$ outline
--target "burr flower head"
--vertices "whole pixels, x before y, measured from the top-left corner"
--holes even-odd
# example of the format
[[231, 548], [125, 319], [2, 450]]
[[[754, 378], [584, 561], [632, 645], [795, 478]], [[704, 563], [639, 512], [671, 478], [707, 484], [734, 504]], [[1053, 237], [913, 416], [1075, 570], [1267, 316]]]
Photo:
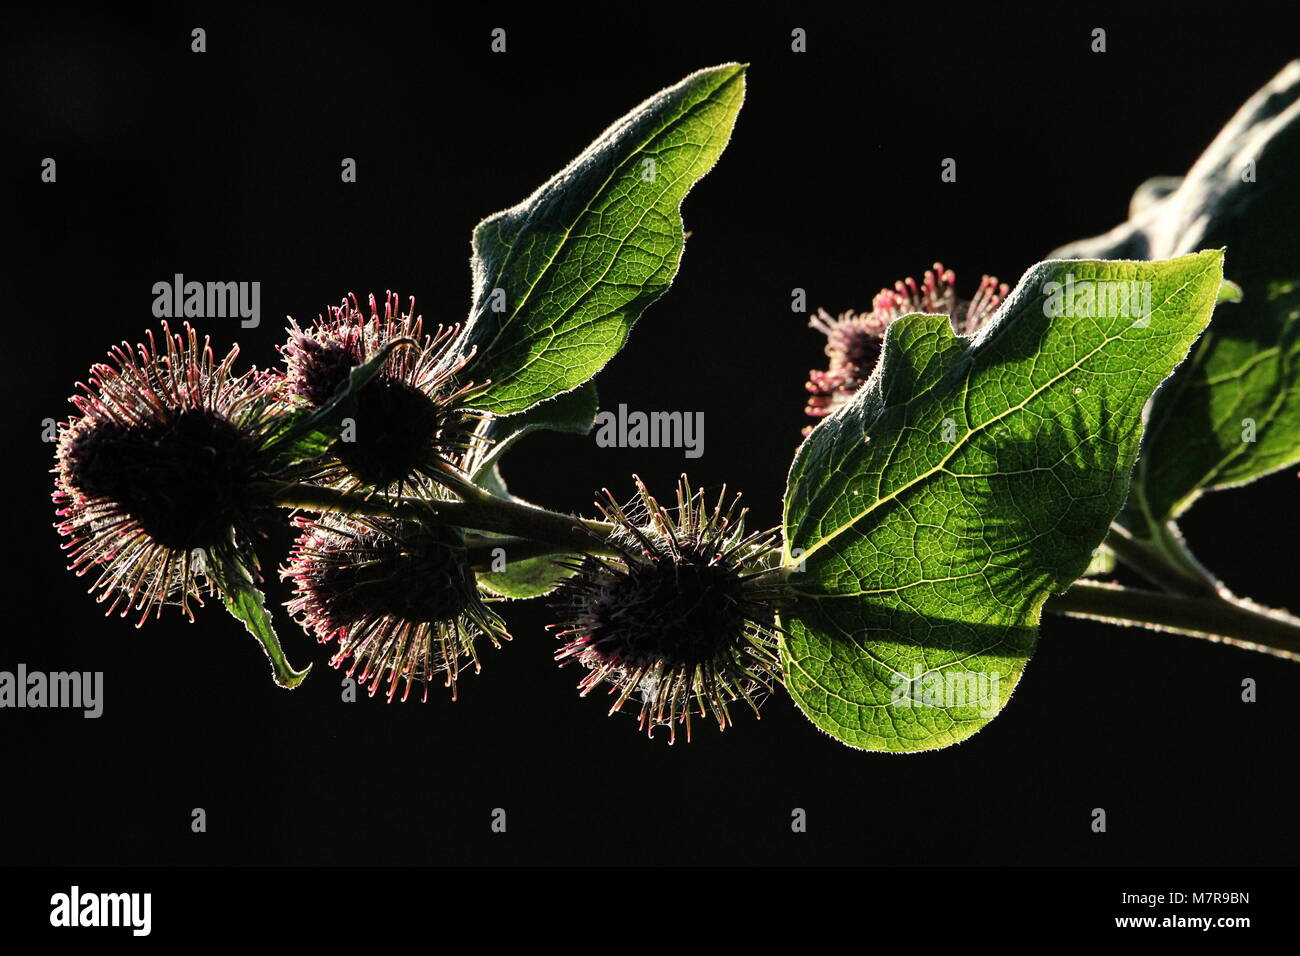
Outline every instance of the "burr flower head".
[[318, 477], [325, 483], [343, 489], [402, 493], [411, 488], [432, 488], [441, 462], [461, 460], [469, 447], [481, 414], [464, 407], [464, 400], [476, 391], [475, 384], [460, 384], [458, 376], [473, 354], [458, 356], [454, 349], [459, 327], [440, 328], [432, 335], [424, 335], [422, 319], [414, 314], [414, 299], [402, 310], [398, 295], [390, 292], [381, 306], [373, 295], [365, 312], [352, 296], [305, 330], [291, 321], [289, 340], [281, 349], [287, 368], [283, 385], [294, 401], [313, 406], [325, 405], [348, 379], [350, 372], [396, 340], [410, 339], [413, 347], [394, 349], [377, 375], [357, 393], [355, 419], [331, 449], [332, 460]]
[[771, 570], [776, 561], [774, 532], [744, 533], [744, 510], [723, 491], [711, 510], [702, 492], [692, 492], [684, 476], [678, 486], [676, 508], [662, 508], [637, 478], [637, 498], [622, 507], [609, 495], [597, 505], [616, 529], [612, 540], [617, 556], [588, 556], [575, 566], [577, 574], [561, 583], [553, 602], [565, 621], [555, 629], [565, 644], [556, 656], [561, 663], [576, 662], [588, 670], [579, 687], [584, 696], [603, 683], [615, 698], [610, 713], [620, 711], [629, 700], [639, 706], [640, 727], [652, 736], [656, 727], [668, 727], [671, 742], [682, 725], [689, 741], [693, 716], [712, 716], [723, 730], [730, 724], [729, 703], [742, 699], [756, 714], [760, 700], [780, 678], [774, 623], [774, 603], [782, 590]]
[[371, 696], [384, 684], [391, 702], [401, 686], [403, 701], [417, 684], [426, 700], [428, 685], [439, 679], [455, 695], [457, 679], [465, 665], [480, 669], [475, 640], [484, 635], [495, 646], [510, 638], [499, 618], [482, 604], [460, 531], [388, 519], [363, 520], [333, 517], [299, 521], [303, 531], [282, 574], [294, 582], [296, 591], [288, 609], [321, 642], [337, 642], [338, 648], [330, 662], [369, 686]]
[[252, 545], [266, 501], [258, 483], [267, 465], [262, 448], [278, 410], [272, 379], [255, 370], [236, 376], [232, 370], [237, 347], [218, 362], [206, 338], [201, 343], [190, 325], [174, 335], [164, 322], [160, 340], [150, 330], [145, 344], [116, 346], [110, 353], [111, 364], [96, 364], [80, 394], [70, 399], [80, 413], [62, 427], [56, 453], [54, 496], [59, 524], [76, 573], [99, 572], [93, 588], [114, 609], [142, 611], [141, 620], [173, 603], [192, 618], [191, 601], [202, 605], [204, 592], [213, 593], [212, 562], [237, 558], [255, 569]]

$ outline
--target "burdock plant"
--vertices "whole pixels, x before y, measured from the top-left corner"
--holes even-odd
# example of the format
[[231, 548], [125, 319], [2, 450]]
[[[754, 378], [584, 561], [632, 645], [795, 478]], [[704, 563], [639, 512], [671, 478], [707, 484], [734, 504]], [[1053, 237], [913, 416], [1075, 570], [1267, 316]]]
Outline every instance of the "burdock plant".
[[[744, 96], [744, 67], [731, 63], [696, 73], [636, 107], [524, 202], [484, 220], [473, 233], [473, 303], [464, 323], [427, 329], [410, 299], [348, 297], [310, 323], [290, 322], [279, 371], [235, 371], [236, 349], [219, 358], [193, 328], [164, 328], [94, 368], [58, 438], [55, 502], [73, 566], [114, 609], [146, 618], [214, 596], [262, 642], [279, 683], [292, 688], [307, 674], [287, 662], [263, 599], [257, 549], [272, 518], [289, 516], [301, 533], [280, 573], [294, 584], [288, 613], [330, 650], [330, 662], [391, 701], [456, 687], [510, 636], [494, 602], [550, 596], [559, 663], [579, 670], [580, 693], [606, 692], [610, 713], [632, 713], [646, 733], [688, 738], [699, 721], [724, 727], [784, 688], [815, 725], [852, 747], [903, 752], [948, 746], [980, 730], [1007, 702], [1033, 651], [1043, 610], [1146, 625], [1300, 659], [1300, 620], [1235, 597], [1192, 556], [1174, 521], [1205, 491], [1254, 479], [1300, 462], [1300, 280], [1293, 253], [1300, 206], [1300, 64], [1290, 67], [1242, 109], [1185, 179], [1140, 188], [1129, 223], [1029, 268], [1014, 289], [989, 276], [964, 286], [941, 265], [878, 293], [867, 312], [815, 313], [810, 324], [826, 336], [827, 368], [809, 374], [807, 410], [815, 419], [792, 462], [780, 525], [755, 529], [734, 494], [679, 483], [674, 498], [660, 498], [637, 479], [630, 503], [605, 490], [590, 518], [558, 513], [511, 496], [497, 466], [516, 441], [537, 428], [587, 433], [598, 408], [593, 378], [622, 347], [635, 320], [672, 283], [684, 245], [680, 203], [723, 152]], [[1149, 590], [1101, 581], [1119, 561], [1149, 580]]]

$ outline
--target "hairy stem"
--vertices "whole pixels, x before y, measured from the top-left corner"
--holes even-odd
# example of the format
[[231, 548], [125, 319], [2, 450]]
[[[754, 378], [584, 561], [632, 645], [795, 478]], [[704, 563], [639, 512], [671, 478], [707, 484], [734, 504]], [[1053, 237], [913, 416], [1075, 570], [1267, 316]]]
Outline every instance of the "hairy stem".
[[[1266, 608], [1235, 597], [1206, 574], [1200, 581], [1165, 559], [1164, 548], [1156, 551], [1115, 525], [1105, 544], [1124, 562], [1175, 593], [1164, 593], [1083, 580], [1047, 602], [1044, 609], [1052, 613], [1098, 620], [1117, 625], [1142, 626], [1189, 635], [1300, 661], [1300, 620], [1285, 612]], [[500, 539], [477, 538], [471, 541], [472, 563], [488, 567], [496, 548], [504, 548], [511, 561], [553, 554], [616, 554], [609, 541], [613, 525], [550, 511], [515, 499], [499, 497], [473, 486], [464, 489], [465, 500], [447, 501], [360, 495], [307, 484], [267, 485], [267, 494], [277, 506], [315, 511], [401, 519], [503, 535]], [[462, 475], [448, 474], [447, 486], [461, 494]]]
[[268, 488], [273, 503], [281, 507], [374, 517], [385, 517], [501, 534], [541, 544], [555, 550], [584, 553], [611, 553], [606, 541], [613, 529], [608, 524], [549, 511], [517, 500], [498, 497], [485, 492], [474, 495], [474, 500], [446, 501], [366, 496], [305, 484], [295, 483]]
[[1163, 540], [1156, 542], [1140, 539], [1118, 522], [1112, 522], [1104, 544], [1118, 560], [1152, 583], [1169, 592], [1195, 597], [1217, 598], [1225, 594], [1224, 588], [1189, 555], [1179, 541], [1177, 549], [1170, 547], [1170, 543]]
[[1193, 636], [1294, 660], [1300, 661], [1300, 620], [1283, 611], [1266, 608], [1240, 599], [1222, 596], [1210, 598], [1161, 593], [1084, 580], [1079, 580], [1066, 593], [1048, 599], [1044, 609], [1057, 614], [1098, 620], [1117, 625], [1141, 626]]
[[265, 486], [255, 490], [264, 492], [273, 504], [280, 507], [341, 514], [391, 518], [405, 520], [422, 521], [429, 517], [424, 509], [411, 504], [377, 496], [366, 497], [308, 484], [290, 483]]

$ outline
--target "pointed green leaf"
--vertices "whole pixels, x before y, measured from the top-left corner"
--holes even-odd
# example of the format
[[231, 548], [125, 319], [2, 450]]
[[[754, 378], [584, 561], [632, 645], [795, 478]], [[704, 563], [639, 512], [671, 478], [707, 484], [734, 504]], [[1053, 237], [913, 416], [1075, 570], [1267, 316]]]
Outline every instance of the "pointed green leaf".
[[680, 206], [691, 187], [714, 165], [728, 141], [744, 92], [743, 65], [728, 64], [698, 72], [651, 98], [611, 126], [576, 159], [521, 204], [487, 218], [475, 230], [473, 240], [473, 304], [461, 345], [478, 350], [465, 374], [492, 386], [474, 398], [476, 406], [505, 416], [587, 382], [619, 351], [639, 314], [670, 287], [685, 245]]
[[298, 686], [311, 670], [311, 665], [301, 670], [294, 668], [288, 661], [281, 647], [262, 593], [243, 564], [236, 559], [229, 559], [212, 569], [222, 595], [224, 605], [231, 615], [242, 622], [250, 633], [258, 640], [272, 667], [275, 683], [284, 688], [292, 689]]
[[[849, 745], [872, 750], [913, 751], [948, 746], [977, 732], [1005, 705], [1034, 647], [1041, 606], [1049, 594], [1064, 589], [1083, 573], [1127, 493], [1146, 400], [1185, 355], [1208, 321], [1221, 278], [1222, 252], [1210, 251], [1162, 263], [1045, 261], [1029, 271], [989, 325], [973, 339], [957, 338], [945, 316], [909, 315], [890, 326], [877, 372], [851, 402], [815, 428], [798, 452], [789, 476], [784, 523], [788, 564], [804, 568], [790, 577], [797, 597], [781, 618], [787, 689], [814, 724]], [[1084, 307], [1089, 282], [1095, 294], [1132, 282], [1149, 289], [1149, 315]]]

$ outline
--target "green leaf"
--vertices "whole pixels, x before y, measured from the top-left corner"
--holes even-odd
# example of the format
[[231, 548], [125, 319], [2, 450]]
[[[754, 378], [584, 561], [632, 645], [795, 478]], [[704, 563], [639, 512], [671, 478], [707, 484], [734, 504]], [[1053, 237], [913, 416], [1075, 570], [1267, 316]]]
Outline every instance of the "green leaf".
[[1111, 575], [1115, 571], [1116, 565], [1115, 554], [1105, 547], [1098, 547], [1093, 553], [1089, 563], [1082, 576], [1087, 577]]
[[1151, 404], [1146, 435], [1130, 502], [1121, 520], [1138, 536], [1157, 541], [1177, 533], [1164, 528], [1206, 491], [1243, 484], [1300, 461], [1300, 227], [1300, 62], [1292, 63], [1241, 108], [1184, 178], [1140, 186], [1131, 206], [1132, 219], [1104, 236], [1075, 243], [1054, 253], [1059, 256], [1166, 258], [1207, 247], [1226, 247], [1229, 282], [1210, 326], [1187, 362], [1161, 389]]
[[676, 274], [685, 242], [680, 207], [690, 188], [714, 165], [728, 141], [744, 92], [743, 65], [728, 64], [697, 72], [651, 98], [611, 126], [577, 158], [522, 203], [480, 222], [473, 235], [473, 305], [461, 345], [478, 351], [465, 374], [493, 384], [474, 398], [474, 406], [507, 416], [588, 381], [619, 351], [639, 314], [666, 291]]
[[[581, 556], [570, 554], [558, 554], [511, 560], [509, 556], [509, 547], [504, 547], [506, 564], [500, 572], [485, 571], [477, 574], [478, 583], [491, 594], [499, 598], [519, 600], [543, 596], [554, 591], [562, 579], [573, 576], [576, 572], [573, 568], [557, 563], [561, 561], [577, 562]], [[483, 540], [489, 547], [498, 536], [483, 534]]]
[[[793, 607], [782, 613], [783, 659], [788, 691], [815, 724], [846, 744], [871, 750], [914, 751], [948, 746], [977, 732], [1005, 705], [1035, 645], [1040, 609], [1049, 594], [1063, 590], [1082, 574], [1124, 500], [1140, 437], [1142, 406], [1183, 357], [1208, 321], [1221, 278], [1222, 252], [1209, 251], [1163, 263], [1044, 261], [1030, 270], [993, 319], [973, 340], [955, 336], [946, 317], [911, 315], [889, 327], [879, 367], [853, 401], [816, 427], [798, 451], [789, 476], [784, 522], [787, 562], [792, 567]], [[1151, 283], [1148, 316], [1082, 314], [1087, 281]], [[1072, 273], [1074, 296], [1066, 300], [1062, 289]], [[1060, 313], [1071, 300], [1074, 316]]]
[[218, 560], [217, 566], [212, 569], [223, 598], [224, 605], [231, 615], [242, 622], [250, 633], [259, 641], [272, 667], [274, 679], [277, 685], [290, 690], [297, 687], [311, 670], [311, 665], [301, 670], [294, 668], [288, 661], [281, 647], [262, 593], [243, 564], [237, 559]]
[[1228, 302], [1235, 303], [1242, 301], [1244, 294], [1240, 286], [1236, 283], [1225, 278], [1222, 282], [1216, 303]]
[[[1224, 306], [1193, 354], [1188, 369], [1153, 399], [1149, 419], [1150, 441], [1139, 464], [1128, 521], [1141, 529], [1179, 516], [1205, 491], [1240, 485], [1300, 461], [1300, 281], [1287, 281], [1254, 288], [1263, 301]], [[1237, 309], [1251, 309], [1240, 321], [1228, 313]]]
[[272, 469], [315, 458], [326, 453], [339, 436], [343, 419], [355, 414], [357, 393], [381, 371], [393, 351], [416, 344], [410, 339], [397, 339], [388, 343], [368, 361], [352, 368], [346, 381], [341, 384], [328, 402], [318, 407], [297, 409], [283, 416], [263, 444], [263, 453], [267, 455]]
[[581, 435], [587, 434], [592, 428], [598, 408], [597, 392], [593, 382], [587, 382], [576, 389], [534, 406], [526, 412], [503, 417], [493, 415], [479, 435], [491, 443], [486, 452], [476, 458], [470, 478], [480, 484], [495, 469], [506, 450], [525, 435], [538, 430], [550, 430]]

